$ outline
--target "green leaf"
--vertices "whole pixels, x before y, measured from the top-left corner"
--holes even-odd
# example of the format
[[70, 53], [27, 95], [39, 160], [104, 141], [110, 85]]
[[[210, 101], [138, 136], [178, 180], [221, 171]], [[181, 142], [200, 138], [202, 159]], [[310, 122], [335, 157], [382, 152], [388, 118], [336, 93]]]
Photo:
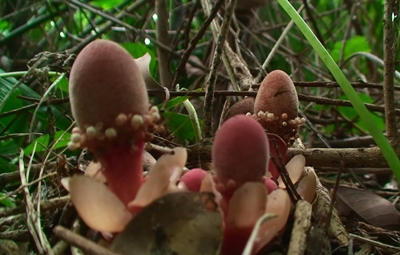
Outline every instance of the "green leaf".
[[195, 136], [195, 132], [191, 121], [188, 115], [181, 114], [172, 112], [165, 112], [161, 115], [166, 119], [168, 128], [170, 132], [171, 132], [178, 138], [184, 140], [194, 141], [196, 137]]
[[342, 49], [343, 47], [343, 43], [342, 41], [336, 42], [332, 51], [331, 50], [331, 55], [335, 62], [339, 61], [340, 54], [342, 50], [343, 51], [343, 55], [342, 60], [344, 60], [354, 53], [362, 51], [363, 52], [371, 52], [371, 50], [368, 42], [365, 37], [361, 36], [355, 36], [349, 40], [345, 42], [344, 46], [344, 50]]
[[1, 192], [0, 192], [0, 203], [7, 207], [14, 207], [16, 206], [13, 200], [9, 198], [3, 199], [1, 199], [2, 198], [6, 195], [5, 194]]
[[91, 1], [91, 4], [95, 6], [99, 7], [105, 10], [116, 7], [119, 4], [124, 0], [93, 0], [95, 1]]
[[[350, 107], [342, 106], [338, 106], [338, 111], [342, 114], [347, 118], [351, 120], [356, 119], [356, 124], [365, 131], [368, 131], [367, 126], [358, 118], [357, 117], [359, 116], [357, 112], [354, 108]], [[383, 118], [378, 116], [377, 114], [371, 112], [371, 121], [373, 121], [378, 128], [382, 131], [384, 131], [385, 127], [385, 123]], [[365, 103], [374, 103], [373, 99], [369, 96], [365, 94], [359, 94], [360, 99]], [[339, 99], [343, 99], [348, 100], [347, 96], [344, 95], [339, 97]]]
[[3, 19], [4, 20], [0, 20], [0, 34], [4, 36], [6, 36], [9, 32], [11, 27], [8, 21], [7, 21]]
[[[24, 155], [28, 155], [32, 154], [35, 144], [37, 143], [36, 147], [35, 152], [41, 152], [46, 151], [46, 150], [49, 146], [49, 141], [50, 137], [48, 134], [40, 137], [31, 142], [24, 150]], [[55, 141], [58, 140], [57, 144], [52, 148], [54, 149], [58, 149], [67, 147], [68, 143], [70, 140], [70, 133], [68, 133], [64, 131], [57, 131], [54, 137]]]
[[0, 173], [6, 173], [13, 172], [17, 170], [17, 167], [8, 159], [1, 157], [0, 158]]
[[[66, 77], [64, 76], [57, 84], [57, 88], [64, 92], [69, 93], [69, 87], [68, 85], [69, 83]], [[53, 77], [52, 82], [57, 78], [55, 77]]]
[[[180, 97], [176, 97], [168, 101], [168, 102], [165, 107], [165, 110], [171, 110], [178, 106], [182, 105], [182, 103], [190, 97], [187, 96], [178, 96]], [[160, 109], [161, 109], [163, 105], [163, 103], [156, 106]]]
[[9, 140], [5, 141], [0, 141], [0, 155], [11, 155], [17, 153], [18, 153], [18, 145], [12, 140]]
[[[2, 101], [3, 106], [0, 112], [2, 113], [17, 109], [24, 105], [22, 100], [16, 97], [21, 94], [21, 92], [18, 88], [13, 90], [12, 89], [13, 86], [11, 81], [14, 79], [8, 78], [0, 78], [0, 101]], [[7, 116], [0, 119], [0, 126], [3, 128], [9, 126], [8, 130], [7, 130], [6, 134], [14, 132], [22, 132], [27, 131], [20, 128], [26, 126], [26, 121], [25, 114], [21, 114], [24, 116], [18, 116], [16, 120], [14, 115]], [[9, 125], [12, 123], [11, 127]]]

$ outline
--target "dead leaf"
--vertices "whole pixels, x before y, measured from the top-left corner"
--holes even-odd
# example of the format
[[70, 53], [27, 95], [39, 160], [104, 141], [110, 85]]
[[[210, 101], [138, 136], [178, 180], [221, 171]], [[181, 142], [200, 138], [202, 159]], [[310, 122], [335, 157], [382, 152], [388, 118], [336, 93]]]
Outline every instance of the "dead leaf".
[[374, 226], [383, 228], [391, 230], [396, 230], [400, 229], [400, 215], [399, 213], [391, 202], [373, 193], [363, 190], [342, 186], [340, 186], [337, 191], [337, 202], [338, 210], [343, 212], [345, 209], [353, 211], [361, 218], [368, 223]]
[[0, 255], [18, 255], [22, 254], [18, 246], [14, 241], [5, 239], [0, 239]]
[[168, 194], [155, 201], [145, 208], [132, 219], [123, 232], [118, 235], [111, 246], [111, 250], [123, 255], [131, 255], [136, 254], [145, 255], [149, 254], [202, 255], [206, 255], [219, 254], [219, 249], [222, 238], [222, 218], [215, 202], [212, 193], [203, 193], [180, 192]]

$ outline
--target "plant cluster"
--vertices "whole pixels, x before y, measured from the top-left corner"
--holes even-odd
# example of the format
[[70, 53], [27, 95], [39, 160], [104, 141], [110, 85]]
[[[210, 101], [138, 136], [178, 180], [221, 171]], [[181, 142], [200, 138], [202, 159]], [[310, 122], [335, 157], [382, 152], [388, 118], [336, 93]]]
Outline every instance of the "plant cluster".
[[[283, 233], [291, 208], [291, 202], [284, 185], [280, 185], [280, 166], [286, 163], [286, 150], [292, 140], [296, 138], [298, 128], [302, 122], [297, 116], [298, 103], [295, 88], [289, 76], [282, 71], [271, 72], [265, 79], [254, 102], [254, 114], [238, 114], [226, 120], [216, 134], [212, 151], [213, 166], [215, 171], [213, 175], [199, 168], [190, 170], [182, 175], [187, 157], [186, 149], [179, 147], [172, 149], [171, 153], [162, 155], [154, 164], [147, 175], [143, 177], [143, 160], [144, 144], [152, 139], [152, 130], [156, 130], [160, 116], [157, 107], [150, 105], [146, 92], [144, 80], [134, 59], [118, 44], [105, 40], [96, 40], [85, 47], [78, 56], [71, 70], [70, 83], [70, 98], [73, 115], [76, 121], [77, 127], [73, 129], [69, 149], [86, 148], [95, 154], [100, 166], [97, 172], [63, 179], [63, 184], [70, 192], [72, 201], [84, 221], [95, 230], [117, 234], [125, 229], [126, 225], [150, 204], [167, 194], [178, 192], [211, 192], [222, 216], [223, 237], [221, 249], [221, 254], [241, 254], [246, 246], [253, 231], [258, 231], [256, 240], [251, 240], [254, 254], [260, 251], [275, 237]], [[292, 159], [287, 165], [290, 175], [302, 175], [304, 170], [304, 161], [301, 155]], [[266, 212], [277, 216], [262, 224], [259, 230], [254, 230], [255, 225]], [[315, 195], [315, 189], [307, 192]], [[308, 196], [312, 202], [314, 195]]]

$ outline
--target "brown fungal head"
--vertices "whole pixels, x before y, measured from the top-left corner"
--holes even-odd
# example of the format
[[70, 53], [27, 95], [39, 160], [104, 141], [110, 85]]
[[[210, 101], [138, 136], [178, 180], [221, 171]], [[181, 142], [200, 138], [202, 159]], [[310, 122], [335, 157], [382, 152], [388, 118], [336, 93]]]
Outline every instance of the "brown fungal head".
[[254, 116], [267, 131], [271, 133], [274, 133], [280, 136], [286, 141], [296, 137], [298, 128], [304, 121], [298, 117], [298, 108], [299, 106], [297, 94], [295, 87], [290, 77], [284, 71], [276, 70], [268, 74], [262, 82], [255, 100], [254, 111]]
[[69, 91], [72, 113], [78, 126], [73, 129], [69, 146], [71, 150], [80, 147], [87, 148], [97, 156], [103, 168], [103, 173], [111, 190], [126, 204], [134, 197], [142, 181], [142, 153], [144, 143], [150, 140], [151, 136], [150, 132], [154, 127], [153, 122], [158, 120], [160, 116], [156, 107], [149, 108], [149, 104], [145, 84], [137, 64], [128, 52], [116, 43], [105, 40], [96, 40], [85, 47], [78, 56], [71, 70]]
[[236, 115], [249, 113], [253, 114], [254, 110], [254, 106], [255, 98], [253, 97], [246, 97], [241, 100], [232, 105], [232, 106], [227, 113], [225, 117], [225, 121], [226, 120]]

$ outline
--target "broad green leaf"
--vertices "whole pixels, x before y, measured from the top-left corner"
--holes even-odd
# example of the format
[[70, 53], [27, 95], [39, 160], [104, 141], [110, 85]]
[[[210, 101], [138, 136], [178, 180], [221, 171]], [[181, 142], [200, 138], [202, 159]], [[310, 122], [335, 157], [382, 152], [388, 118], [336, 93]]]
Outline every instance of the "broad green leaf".
[[169, 131], [173, 133], [174, 135], [180, 139], [185, 140], [194, 141], [195, 139], [195, 134], [193, 126], [190, 119], [188, 115], [181, 114], [172, 112], [164, 112], [162, 115], [166, 120]]
[[[342, 106], [338, 106], [338, 111], [342, 114], [347, 118], [351, 120], [355, 119], [359, 116], [357, 112], [354, 108], [350, 107]], [[376, 114], [372, 112], [370, 113], [371, 121], [373, 121], [381, 131], [384, 131], [385, 127], [384, 119]], [[359, 94], [360, 99], [365, 103], [373, 103], [373, 99], [369, 96], [365, 94]], [[358, 118], [355, 123], [365, 131], [368, 131], [367, 126]], [[339, 97], [339, 99], [343, 99], [348, 100], [347, 96], [344, 95]]]
[[[185, 100], [189, 98], [188, 96], [178, 96], [180, 97], [176, 97], [168, 101], [168, 102], [165, 107], [165, 110], [171, 110], [178, 106], [182, 105], [182, 104]], [[160, 109], [162, 108], [163, 104], [159, 104], [157, 107]]]
[[91, 4], [95, 6], [99, 7], [105, 10], [116, 7], [119, 4], [124, 0], [93, 0], [95, 1], [91, 1]]
[[10, 155], [18, 153], [18, 145], [11, 139], [7, 140], [0, 141], [0, 155]]
[[9, 22], [3, 19], [4, 20], [0, 20], [0, 31], [2, 31], [8, 28], [9, 28], [10, 24], [9, 26]]
[[11, 27], [8, 21], [7, 21], [3, 19], [4, 20], [0, 20], [0, 34], [4, 36], [6, 36], [9, 32]]
[[[31, 142], [24, 150], [24, 155], [28, 155], [32, 154], [35, 144], [36, 142], [37, 144], [35, 152], [41, 152], [46, 151], [46, 150], [49, 146], [49, 141], [50, 137], [48, 134], [40, 137]], [[54, 141], [58, 140], [57, 144], [52, 148], [55, 149], [65, 148], [70, 140], [70, 133], [66, 133], [65, 131], [57, 131], [54, 137]]]
[[[3, 101], [3, 106], [0, 112], [6, 112], [20, 108], [24, 105], [23, 100], [16, 97], [21, 94], [21, 92], [18, 88], [12, 91], [13, 84], [12, 83], [13, 78], [0, 78], [0, 101]], [[0, 118], [0, 130], [3, 130], [3, 128], [8, 127], [8, 129], [5, 134], [16, 132], [24, 132], [27, 130], [23, 128], [26, 127], [26, 113], [23, 113], [18, 116], [14, 115], [10, 115], [5, 117]], [[11, 93], [8, 97], [6, 96]]]
[[360, 52], [361, 51], [366, 52], [370, 52], [371, 50], [368, 42], [366, 38], [362, 36], [354, 36], [349, 40], [345, 42], [344, 47], [344, 52], [343, 49], [343, 43], [342, 41], [336, 42], [332, 51], [331, 50], [331, 55], [335, 62], [338, 63], [340, 57], [340, 53], [343, 51], [343, 56], [342, 60], [346, 59], [351, 55], [356, 52]]
[[[14, 202], [11, 198], [7, 198], [5, 199], [1, 199], [0, 202], [2, 204], [7, 207], [14, 207], [16, 206]], [[2, 198], [5, 196], [4, 193], [0, 192], [0, 198]]]
[[10, 161], [10, 160], [6, 158], [0, 157], [0, 173], [7, 173], [16, 171], [17, 169], [16, 165], [11, 162]]
[[[50, 106], [51, 110], [56, 122], [55, 123], [56, 128], [60, 130], [66, 130], [70, 127], [71, 123], [70, 119], [67, 118], [65, 114], [66, 109], [62, 112], [55, 106]], [[36, 112], [36, 119], [40, 121], [41, 123], [41, 129], [43, 130], [48, 128], [49, 114], [48, 110], [48, 106], [44, 105]], [[28, 111], [33, 114], [34, 110], [33, 108], [32, 110]]]
[[[69, 92], [68, 81], [66, 77], [63, 77], [57, 84], [57, 88], [66, 93], [68, 93]], [[52, 80], [54, 80], [58, 77], [53, 77], [54, 79]]]

